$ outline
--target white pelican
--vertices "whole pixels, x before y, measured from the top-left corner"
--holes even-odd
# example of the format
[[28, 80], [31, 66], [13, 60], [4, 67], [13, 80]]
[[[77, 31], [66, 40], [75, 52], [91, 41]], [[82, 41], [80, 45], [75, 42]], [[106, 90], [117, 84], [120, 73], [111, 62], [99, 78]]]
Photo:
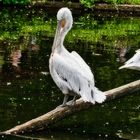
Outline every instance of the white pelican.
[[[95, 86], [94, 79], [93, 75], [90, 68], [85, 62], [79, 54], [74, 51], [70, 52], [63, 46], [63, 42], [66, 35], [71, 28], [73, 23], [73, 18], [71, 12], [68, 8], [62, 8], [58, 11], [57, 16], [57, 22], [58, 20], [56, 32], [52, 48], [52, 52], [49, 61], [49, 65], [50, 73], [53, 79], [56, 84], [60, 89], [65, 96], [64, 97], [63, 104], [60, 106], [72, 105], [74, 104], [77, 96], [81, 96], [84, 101], [86, 102], [90, 102], [94, 104], [95, 102], [102, 103], [106, 98], [105, 94], [97, 89]], [[68, 103], [67, 102], [70, 95], [74, 96], [73, 100]]]
[[136, 49], [136, 54], [126, 62], [125, 61], [125, 65], [121, 66], [119, 69], [127, 68], [128, 69], [140, 70], [140, 49], [138, 49], [137, 51]]

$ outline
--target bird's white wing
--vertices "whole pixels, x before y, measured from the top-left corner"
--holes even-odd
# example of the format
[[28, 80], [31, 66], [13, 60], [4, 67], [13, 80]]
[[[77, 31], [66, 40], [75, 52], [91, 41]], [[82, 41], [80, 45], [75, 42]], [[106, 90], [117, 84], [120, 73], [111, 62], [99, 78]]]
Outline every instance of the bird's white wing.
[[138, 50], [137, 50], [135, 55], [126, 62], [125, 61], [125, 65], [122, 66], [118, 69], [128, 68], [129, 69], [140, 70], [140, 49]]
[[62, 81], [66, 82], [69, 86], [71, 89], [72, 90], [77, 93], [80, 92], [78, 91], [82, 89], [80, 88], [84, 88], [80, 86], [85, 84], [82, 83], [88, 84], [87, 79], [85, 79], [80, 71], [80, 69], [78, 69], [76, 64], [71, 60], [68, 58], [64, 58], [60, 56], [62, 55], [55, 54], [53, 64], [55, 70], [58, 75]]
[[135, 55], [131, 58], [125, 63], [125, 64], [129, 65], [128, 64], [140, 62], [140, 50], [137, 50]]
[[94, 77], [92, 73], [90, 68], [83, 59], [77, 52], [73, 51], [71, 52], [71, 56], [73, 56], [73, 59], [78, 63], [76, 64], [80, 66], [79, 67], [89, 79], [94, 81]]
[[55, 56], [54, 63], [54, 68], [59, 77], [63, 82], [68, 83], [61, 86], [63, 86], [63, 87], [60, 88], [63, 92], [62, 88], [67, 88], [65, 87], [64, 86], [69, 85], [66, 87], [70, 87], [69, 90], [80, 95], [84, 101], [93, 103], [94, 105], [95, 101], [99, 103], [103, 102], [106, 98], [105, 95], [94, 86], [94, 82], [93, 80], [91, 81], [87, 76], [83, 75], [83, 71], [81, 71], [81, 69], [78, 64], [74, 62], [76, 61], [72, 59], [70, 59], [66, 57], [65, 58], [60, 55], [56, 54]]
[[[81, 96], [84, 101], [90, 102], [94, 104], [96, 100], [99, 103], [103, 102], [105, 99], [106, 98], [105, 95], [94, 86], [94, 81], [89, 79], [88, 77], [84, 75], [83, 71], [81, 71], [81, 69], [78, 64], [74, 62], [76, 61], [70, 58], [72, 57], [65, 57], [60, 55], [56, 53], [57, 54], [53, 55], [53, 61], [52, 66], [54, 68], [51, 70], [51, 74], [54, 80], [57, 85], [62, 91], [65, 94], [69, 93], [69, 91], [76, 93]], [[51, 69], [51, 66], [50, 67]], [[53, 73], [52, 71], [53, 70]]]
[[139, 49], [134, 52], [137, 52], [135, 53], [140, 52], [140, 49]]

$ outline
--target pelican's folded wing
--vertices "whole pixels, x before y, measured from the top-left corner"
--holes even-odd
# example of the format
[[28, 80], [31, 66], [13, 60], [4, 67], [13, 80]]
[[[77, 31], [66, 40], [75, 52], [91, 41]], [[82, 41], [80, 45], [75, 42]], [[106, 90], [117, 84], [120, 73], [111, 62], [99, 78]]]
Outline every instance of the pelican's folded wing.
[[55, 55], [54, 63], [53, 64], [55, 65], [53, 65], [56, 72], [60, 79], [65, 83], [68, 83], [63, 86], [68, 85], [69, 90], [73, 90], [74, 92], [78, 93], [78, 90], [81, 89], [80, 84], [80, 82], [85, 82], [83, 81], [84, 79], [79, 71], [77, 67], [73, 62], [66, 58], [65, 59], [59, 55]]
[[73, 92], [76, 93], [81, 96], [84, 101], [90, 102], [94, 104], [96, 100], [99, 103], [103, 102], [105, 99], [106, 98], [105, 95], [94, 86], [94, 81], [92, 80], [91, 82], [90, 80], [86, 75], [86, 71], [84, 76], [83, 70], [82, 72], [80, 67], [79, 69], [79, 64], [78, 66], [76, 62], [75, 64], [75, 60], [71, 59], [70, 59], [66, 57], [65, 58], [60, 55], [56, 54], [54, 58], [54, 62], [53, 65], [54, 69], [56, 72], [59, 78], [59, 81], [57, 82], [61, 81], [61, 87], [59, 86], [63, 92], [63, 88], [66, 89], [68, 88], [68, 90]]
[[94, 77], [92, 73], [90, 68], [83, 59], [77, 52], [73, 51], [72, 50], [71, 54], [75, 60], [76, 62], [77, 60], [77, 64], [78, 62], [80, 69], [81, 67], [81, 71], [82, 69], [84, 73], [89, 79], [94, 81]]

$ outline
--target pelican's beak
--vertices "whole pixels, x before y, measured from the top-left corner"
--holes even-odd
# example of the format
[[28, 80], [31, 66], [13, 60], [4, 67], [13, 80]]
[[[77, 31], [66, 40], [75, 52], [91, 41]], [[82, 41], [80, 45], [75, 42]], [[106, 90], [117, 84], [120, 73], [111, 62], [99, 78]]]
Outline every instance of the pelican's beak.
[[66, 23], [66, 20], [64, 19], [63, 18], [60, 22], [61, 28], [64, 28]]
[[65, 28], [66, 20], [64, 19], [60, 20], [59, 20], [57, 24], [57, 27], [55, 36], [53, 44], [53, 48], [55, 48], [57, 46], [58, 42], [60, 39], [62, 35], [61, 34], [63, 30], [64, 26]]
[[58, 27], [60, 32], [60, 34], [65, 26], [66, 22], [65, 18], [64, 20], [63, 18], [61, 21], [60, 19], [58, 26], [60, 27]]

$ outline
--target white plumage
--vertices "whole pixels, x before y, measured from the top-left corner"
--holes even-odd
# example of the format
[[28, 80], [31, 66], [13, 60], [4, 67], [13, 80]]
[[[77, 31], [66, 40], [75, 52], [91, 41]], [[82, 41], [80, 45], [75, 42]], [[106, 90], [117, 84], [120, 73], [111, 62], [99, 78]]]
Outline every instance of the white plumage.
[[137, 51], [136, 49], [136, 54], [126, 62], [125, 61], [125, 65], [121, 66], [119, 69], [127, 68], [128, 69], [140, 70], [140, 49], [138, 49]]
[[97, 89], [95, 86], [94, 82], [94, 78], [92, 73], [89, 67], [82, 58], [79, 54], [74, 51], [70, 53], [66, 49], [63, 45], [63, 42], [65, 37], [67, 33], [71, 28], [72, 26], [73, 20], [71, 12], [68, 8], [62, 8], [57, 12], [57, 17], [58, 23], [54, 40], [52, 48], [52, 51], [49, 62], [50, 73], [54, 81], [63, 93], [65, 95], [64, 100], [62, 105], [64, 106], [67, 104], [68, 98], [69, 95], [73, 95], [74, 97], [71, 103], [72, 105], [75, 101], [77, 95], [82, 97], [83, 101], [90, 102], [94, 104], [95, 102], [102, 103], [106, 98], [105, 94]]

